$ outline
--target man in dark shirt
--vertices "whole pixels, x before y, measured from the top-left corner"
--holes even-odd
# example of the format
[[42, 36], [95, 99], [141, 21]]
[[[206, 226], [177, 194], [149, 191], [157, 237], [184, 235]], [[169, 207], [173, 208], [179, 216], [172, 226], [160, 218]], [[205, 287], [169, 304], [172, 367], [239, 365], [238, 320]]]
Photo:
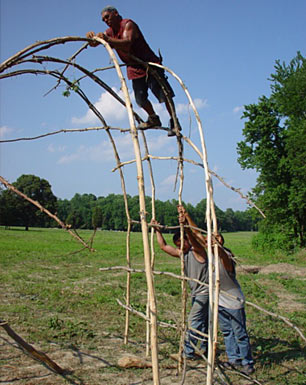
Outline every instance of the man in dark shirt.
[[[86, 38], [100, 37], [110, 44], [110, 46], [116, 50], [121, 60], [127, 64], [127, 73], [128, 79], [132, 80], [133, 88], [137, 104], [148, 113], [148, 120], [137, 127], [143, 129], [155, 127], [159, 127], [162, 125], [159, 117], [155, 112], [151, 103], [148, 98], [149, 87], [160, 103], [164, 102], [170, 117], [170, 128], [168, 132], [168, 136], [174, 136], [181, 128], [177, 119], [173, 101], [174, 93], [162, 69], [155, 67], [154, 70], [162, 81], [162, 87], [156, 77], [151, 74], [152, 70], [147, 72], [147, 68], [139, 63], [133, 57], [137, 58], [144, 62], [151, 62], [161, 64], [161, 59], [157, 57], [147, 43], [137, 24], [130, 19], [123, 19], [119, 14], [116, 8], [107, 5], [102, 11], [102, 19], [109, 27], [105, 32], [96, 34], [92, 30], [86, 34]], [[90, 46], [98, 46], [97, 42], [91, 42]]]

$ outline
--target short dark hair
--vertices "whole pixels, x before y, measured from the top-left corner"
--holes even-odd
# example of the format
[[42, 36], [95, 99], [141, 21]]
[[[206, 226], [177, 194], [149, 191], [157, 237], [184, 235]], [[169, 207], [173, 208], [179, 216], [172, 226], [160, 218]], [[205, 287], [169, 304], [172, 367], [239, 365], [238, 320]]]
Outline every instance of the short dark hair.
[[[178, 230], [174, 233], [173, 237], [173, 241], [174, 245], [179, 239], [180, 241], [181, 235], [180, 230]], [[185, 234], [184, 235], [184, 239], [187, 240], [187, 238]]]
[[219, 233], [218, 236], [219, 236], [221, 240], [220, 244], [221, 242], [221, 245], [224, 245], [224, 239], [223, 235]]
[[102, 15], [104, 12], [116, 12], [118, 13], [117, 9], [113, 6], [109, 5], [105, 7], [104, 7], [101, 12]]

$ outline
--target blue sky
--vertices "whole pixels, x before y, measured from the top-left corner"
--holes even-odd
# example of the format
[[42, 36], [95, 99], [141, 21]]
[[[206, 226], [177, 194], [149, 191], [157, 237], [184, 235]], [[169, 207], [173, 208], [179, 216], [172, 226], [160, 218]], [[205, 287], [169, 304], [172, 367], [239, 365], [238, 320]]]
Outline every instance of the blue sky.
[[[160, 49], [164, 59], [164, 65], [172, 69], [184, 82], [197, 106], [202, 121], [210, 168], [219, 174], [228, 183], [246, 193], [256, 184], [256, 173], [251, 170], [242, 170], [237, 161], [236, 143], [243, 139], [242, 132], [244, 121], [240, 119], [244, 105], [257, 102], [260, 96], [270, 94], [269, 75], [273, 73], [276, 59], [287, 63], [300, 51], [305, 56], [306, 26], [305, 20], [306, 0], [192, 0], [118, 1], [114, 0], [111, 4], [117, 7], [123, 17], [132, 19], [139, 25], [152, 49], [156, 52]], [[34, 141], [0, 144], [0, 174], [12, 183], [22, 174], [34, 174], [49, 181], [56, 197], [69, 199], [76, 193], [92, 193], [98, 196], [105, 196], [111, 193], [121, 193], [121, 186], [118, 172], [112, 172], [115, 162], [107, 136], [102, 130], [84, 133], [65, 133]], [[30, 137], [62, 129], [93, 127], [99, 124], [88, 111], [87, 105], [74, 94], [67, 98], [63, 97], [64, 85], [47, 95], [43, 95], [55, 85], [55, 80], [46, 76], [26, 75], [22, 77], [1, 80], [1, 99], [0, 136], [2, 140], [20, 137]], [[43, 0], [1, 0], [1, 62], [35, 41], [66, 36], [84, 36], [89, 29], [97, 32], [106, 30], [106, 26], [101, 22], [100, 11], [108, 2], [93, 0], [86, 2], [82, 0], [49, 1]], [[87, 79], [80, 85], [90, 99], [101, 111], [109, 125], [123, 128], [127, 127], [126, 113], [110, 96]], [[178, 191], [174, 191], [176, 165], [174, 161], [153, 160], [157, 199], [177, 199]], [[190, 111], [187, 100], [177, 81], [169, 75], [169, 80], [176, 93], [175, 103], [184, 134], [190, 137], [195, 144], [200, 145], [196, 122]], [[205, 197], [205, 188], [202, 168], [186, 164], [183, 200], [195, 204]], [[175, 156], [177, 152], [176, 139], [167, 137], [165, 131], [157, 132], [146, 133], [151, 155], [160, 156]], [[214, 179], [214, 197], [216, 205], [222, 209], [245, 210], [248, 206], [238, 195]], [[87, 49], [78, 58], [78, 62], [90, 69], [108, 66], [111, 61], [103, 46]], [[122, 161], [134, 159], [133, 149], [129, 134], [114, 133], [115, 138]], [[124, 166], [127, 191], [132, 196], [138, 194], [135, 165]], [[69, 58], [83, 43], [69, 43], [52, 49], [48, 54], [56, 57]], [[120, 90], [120, 83], [114, 70], [109, 70], [100, 75], [103, 80], [116, 90]], [[161, 117], [163, 124], [167, 125], [167, 114], [163, 105], [158, 105], [152, 94], [150, 98]], [[152, 194], [147, 169], [144, 165], [146, 191], [147, 195]], [[198, 157], [185, 144], [185, 157], [199, 161]], [[72, 69], [69, 73], [70, 80], [80, 75]], [[132, 99], [136, 111], [143, 117], [147, 118], [137, 107]], [[129, 90], [132, 84], [128, 81]]]

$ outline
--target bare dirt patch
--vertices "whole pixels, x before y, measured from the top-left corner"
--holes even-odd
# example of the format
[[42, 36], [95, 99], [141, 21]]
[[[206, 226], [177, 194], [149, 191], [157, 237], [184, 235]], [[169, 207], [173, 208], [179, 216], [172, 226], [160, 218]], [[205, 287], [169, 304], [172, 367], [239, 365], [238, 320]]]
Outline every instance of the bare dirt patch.
[[297, 297], [297, 296], [288, 293], [284, 291], [279, 291], [277, 294], [280, 299], [280, 301], [278, 307], [283, 310], [285, 310], [289, 312], [297, 311], [301, 311], [305, 310], [305, 306], [303, 303], [299, 302], [296, 301]]
[[286, 263], [280, 263], [276, 264], [273, 264], [265, 266], [260, 269], [260, 273], [263, 274], [277, 273], [278, 274], [284, 274], [295, 277], [306, 277], [306, 268], [302, 267], [297, 267], [293, 265]]
[[[285, 263], [280, 263], [276, 264], [271, 264], [266, 266], [250, 265], [242, 265], [237, 268], [237, 271], [241, 273], [246, 273], [267, 275], [273, 273], [280, 274], [283, 279], [296, 278], [304, 280], [306, 277], [306, 268]], [[261, 283], [265, 283], [270, 287], [270, 291], [272, 291], [280, 300], [278, 305], [279, 309], [288, 311], [289, 312], [297, 311], [301, 311], [305, 310], [305, 305], [301, 302], [297, 301], [303, 299], [298, 295], [290, 293], [277, 281], [273, 281], [273, 287], [270, 280], [264, 279]]]
[[[105, 338], [100, 347], [93, 352], [87, 349], [63, 348], [50, 343], [47, 353], [50, 358], [63, 368], [69, 370], [70, 374], [63, 376], [54, 373], [39, 363], [34, 361], [20, 350], [15, 343], [10, 343], [0, 332], [0, 354], [1, 372], [0, 383], [8, 385], [36, 385], [40, 384], [47, 385], [64, 385], [68, 384], [81, 385], [153, 385], [151, 368], [121, 368], [118, 364], [118, 360], [127, 354], [119, 338]], [[178, 374], [176, 364], [173, 360], [161, 357], [160, 364], [160, 380], [162, 385], [180, 385], [182, 381], [182, 375]], [[198, 385], [206, 383], [206, 363], [202, 362], [187, 365], [184, 385]], [[242, 385], [249, 385], [254, 383], [237, 372], [228, 370], [224, 372], [230, 380], [229, 384]], [[298, 363], [288, 361], [283, 363], [286, 370], [301, 371], [302, 369]], [[222, 384], [219, 376], [215, 375], [214, 384]], [[275, 385], [275, 380], [269, 381], [264, 384]], [[138, 353], [139, 359], [144, 360], [142, 353]], [[225, 360], [224, 352], [219, 359]], [[255, 372], [252, 378], [258, 378]]]
[[[54, 373], [22, 352], [15, 343], [11, 343], [1, 332], [0, 339], [1, 384], [22, 384], [33, 385], [42, 384], [46, 385], [63, 384], [94, 385], [98, 384], [117, 385], [121, 385], [152, 384], [152, 369], [144, 367], [140, 369], [130, 368], [123, 368], [118, 365], [118, 360], [122, 362], [122, 358], [126, 356], [126, 353], [122, 346], [122, 342], [115, 338], [107, 339], [101, 347], [93, 352], [85, 349], [65, 348], [60, 348], [54, 344], [49, 346], [48, 356], [62, 368], [71, 373], [63, 376]], [[176, 363], [171, 360], [161, 360], [161, 380], [164, 385], [177, 385], [181, 383], [181, 377], [177, 375]], [[198, 364], [191, 367], [187, 366], [188, 380], [184, 383], [192, 385], [203, 383], [206, 371], [206, 364]], [[139, 355], [140, 361], [146, 360]], [[39, 347], [35, 346], [40, 351]]]
[[258, 274], [256, 273], [264, 274], [269, 274], [273, 273], [280, 274], [285, 274], [289, 276], [306, 278], [306, 268], [301, 266], [297, 267], [297, 266], [286, 263], [280, 263], [276, 264], [271, 264], [266, 266], [256, 265], [241, 265], [237, 266], [237, 272], [244, 273]]

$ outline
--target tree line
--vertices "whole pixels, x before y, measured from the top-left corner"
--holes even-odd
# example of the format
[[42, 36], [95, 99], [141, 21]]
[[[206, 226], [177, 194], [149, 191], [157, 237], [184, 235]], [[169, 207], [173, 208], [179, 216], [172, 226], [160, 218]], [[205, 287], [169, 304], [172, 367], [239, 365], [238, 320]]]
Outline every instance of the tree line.
[[[122, 194], [110, 194], [105, 197], [97, 197], [93, 194], [82, 194], [76, 193], [72, 199], [58, 199], [53, 193], [49, 182], [34, 175], [21, 175], [13, 184], [16, 188], [34, 200], [38, 201], [47, 209], [73, 228], [78, 229], [90, 229], [99, 228], [106, 230], [127, 231], [126, 209]], [[31, 227], [56, 227], [57, 223], [39, 210], [29, 202], [9, 190], [0, 190], [0, 226], [23, 226], [27, 229]], [[245, 231], [257, 230], [257, 221], [253, 219], [251, 211], [234, 211], [230, 208], [223, 211], [216, 206], [216, 213], [220, 231], [224, 232]], [[178, 201], [174, 199], [165, 201], [155, 200], [156, 217], [157, 221], [170, 227], [178, 225], [177, 212], [176, 208]], [[184, 204], [187, 210], [200, 228], [206, 229], [205, 218], [206, 200], [204, 199], [194, 206], [189, 203]], [[127, 195], [127, 199], [130, 218], [139, 221], [139, 197]], [[148, 213], [148, 218], [151, 218], [152, 197], [146, 197], [146, 206]], [[140, 224], [134, 223], [131, 231], [141, 231]]]

